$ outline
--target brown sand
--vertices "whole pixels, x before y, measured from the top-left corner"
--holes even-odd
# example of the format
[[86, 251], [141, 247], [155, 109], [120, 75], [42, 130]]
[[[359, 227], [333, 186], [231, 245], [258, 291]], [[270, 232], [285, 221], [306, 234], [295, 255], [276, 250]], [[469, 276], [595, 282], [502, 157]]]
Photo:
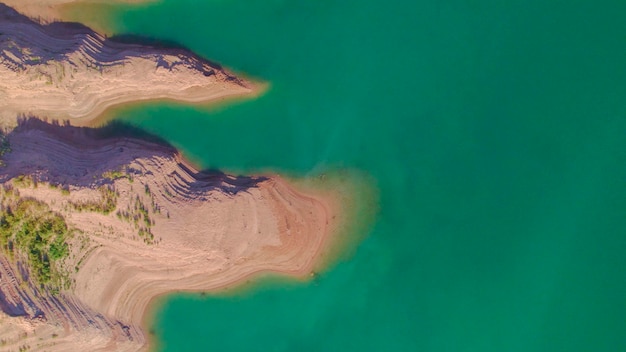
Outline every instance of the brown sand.
[[[70, 275], [74, 284], [52, 305], [50, 295], [33, 293], [34, 288], [24, 289], [17, 280], [6, 282], [0, 290], [16, 306], [21, 304], [27, 308], [16, 318], [0, 318], [12, 327], [0, 329], [0, 338], [10, 342], [9, 346], [18, 347], [26, 343], [52, 350], [136, 350], [146, 348], [146, 335], [140, 328], [147, 307], [153, 298], [168, 292], [183, 290], [198, 291], [213, 290], [236, 283], [261, 272], [276, 272], [299, 277], [309, 277], [329, 236], [339, 224], [335, 216], [339, 212], [337, 200], [328, 194], [322, 197], [298, 191], [279, 176], [235, 177], [222, 174], [202, 174], [184, 162], [172, 148], [135, 139], [123, 138], [96, 140], [81, 128], [54, 126], [30, 120], [10, 134], [10, 142], [13, 151], [4, 157], [7, 166], [0, 171], [0, 181], [8, 185], [17, 175], [31, 175], [40, 185], [19, 187], [20, 196], [41, 200], [65, 217], [72, 227], [83, 232], [72, 240], [72, 256], [63, 264], [68, 268], [80, 267]], [[120, 170], [127, 175], [110, 182], [119, 194], [115, 211], [107, 215], [96, 212], [76, 212], [67, 204], [100, 198], [97, 187], [106, 180], [101, 175], [112, 170]], [[115, 216], [115, 212], [132, 209], [137, 199], [149, 208], [154, 244], [141, 240], [133, 223]], [[17, 276], [15, 264], [5, 260], [0, 261], [0, 277]], [[49, 187], [48, 183], [69, 187], [70, 195]], [[37, 312], [43, 312], [44, 320], [37, 318]], [[30, 330], [24, 338], [18, 334]]]
[[69, 119], [74, 125], [86, 125], [110, 107], [131, 102], [163, 99], [191, 103], [204, 103], [230, 97], [255, 93], [256, 86], [252, 83], [234, 76], [216, 64], [211, 63], [186, 50], [177, 48], [158, 48], [140, 44], [123, 43], [108, 39], [86, 27], [77, 24], [57, 23], [42, 25], [18, 13], [8, 6], [0, 4], [0, 91], [0, 121], [6, 125], [20, 116], [27, 115], [64, 120]]
[[[347, 219], [339, 216], [343, 201], [337, 192], [319, 192], [308, 187], [299, 187], [277, 175], [238, 177], [217, 173], [200, 173], [169, 146], [133, 138], [96, 138], [91, 130], [67, 126], [63, 127], [31, 120], [24, 122], [9, 135], [12, 151], [3, 157], [6, 167], [0, 168], [0, 185], [14, 185], [21, 196], [35, 198], [63, 216], [77, 234], [70, 240], [71, 254], [60, 266], [69, 273], [70, 287], [55, 295], [24, 278], [19, 257], [11, 260], [0, 254], [0, 350], [15, 350], [28, 346], [32, 350], [61, 351], [134, 351], [147, 349], [146, 333], [141, 329], [142, 318], [153, 298], [174, 291], [213, 291], [240, 283], [254, 275], [273, 272], [303, 278], [309, 276], [327, 253], [330, 241]], [[258, 92], [258, 87], [183, 49], [168, 49], [111, 41], [83, 26], [58, 23], [44, 26], [0, 3], [0, 124], [9, 125], [28, 115], [69, 121], [73, 125], [91, 124], [108, 108], [138, 101], [165, 99], [189, 103], [207, 103]], [[2, 0], [33, 17], [52, 18], [57, 8], [72, 0], [46, 0], [40, 1]], [[71, 204], [100, 201], [100, 187], [112, 187], [117, 194], [114, 211], [107, 214], [95, 211], [77, 211]], [[136, 207], [138, 203], [146, 208], [150, 219], [144, 223]], [[25, 175], [39, 185], [16, 183], [16, 178]], [[153, 239], [138, 230], [148, 227]], [[129, 212], [131, 217], [116, 216]]]
[[133, 4], [134, 3], [142, 3], [155, 2], [160, 0], [2, 0], [1, 2], [13, 8], [31, 18], [40, 20], [45, 22], [49, 22], [62, 19], [62, 8], [65, 6], [77, 3], [112, 3], [112, 2]]

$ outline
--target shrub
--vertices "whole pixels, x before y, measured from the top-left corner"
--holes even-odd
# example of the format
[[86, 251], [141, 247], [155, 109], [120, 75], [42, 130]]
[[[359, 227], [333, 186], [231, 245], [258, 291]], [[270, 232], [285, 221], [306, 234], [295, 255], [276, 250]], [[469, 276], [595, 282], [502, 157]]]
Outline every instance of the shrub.
[[64, 219], [61, 215], [50, 210], [45, 203], [32, 199], [19, 199], [12, 204], [3, 209], [0, 213], [0, 243], [6, 252], [18, 252], [27, 257], [31, 272], [38, 283], [44, 286], [55, 287], [53, 286], [60, 283], [60, 277], [57, 263], [69, 255], [69, 248], [67, 240], [70, 235], [70, 231]]

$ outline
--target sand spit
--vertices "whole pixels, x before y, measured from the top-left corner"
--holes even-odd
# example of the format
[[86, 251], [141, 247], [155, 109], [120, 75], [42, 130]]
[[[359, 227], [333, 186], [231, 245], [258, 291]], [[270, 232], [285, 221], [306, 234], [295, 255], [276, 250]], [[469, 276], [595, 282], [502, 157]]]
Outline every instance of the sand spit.
[[[336, 222], [337, 204], [335, 200], [302, 193], [277, 176], [235, 177], [216, 172], [202, 173], [185, 163], [173, 148], [163, 144], [129, 137], [98, 137], [93, 129], [54, 125], [35, 120], [25, 120], [8, 135], [11, 151], [2, 156], [5, 166], [0, 169], [0, 181], [4, 205], [9, 196], [43, 202], [54, 212], [63, 216], [74, 233], [68, 241], [70, 253], [59, 265], [60, 271], [66, 274], [67, 286], [56, 295], [29, 280], [21, 257], [0, 256], [0, 306], [4, 313], [0, 320], [0, 341], [6, 350], [28, 345], [35, 350], [59, 351], [76, 350], [133, 351], [145, 349], [147, 338], [140, 326], [148, 304], [154, 297], [177, 290], [206, 290], [217, 289], [244, 280], [254, 273], [273, 271], [298, 276], [308, 276]], [[111, 208], [86, 207], [85, 204], [103, 204], [104, 191], [110, 196]]]
[[109, 39], [80, 24], [59, 22], [43, 25], [30, 19], [4, 4], [0, 4], [0, 118], [4, 123], [15, 120], [16, 116], [35, 116], [62, 120], [69, 119], [72, 124], [85, 125], [111, 106], [143, 100], [168, 99], [185, 102], [199, 103], [252, 93], [255, 89], [250, 82], [237, 78], [216, 64], [211, 63], [181, 48], [163, 48], [140, 44], [133, 44]]

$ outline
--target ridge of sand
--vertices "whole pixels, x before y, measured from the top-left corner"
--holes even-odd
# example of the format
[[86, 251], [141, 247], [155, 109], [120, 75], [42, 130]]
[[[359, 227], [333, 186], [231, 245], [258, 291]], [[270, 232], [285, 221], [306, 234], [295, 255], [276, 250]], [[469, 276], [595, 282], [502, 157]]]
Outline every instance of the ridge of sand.
[[227, 97], [254, 93], [255, 88], [252, 83], [236, 77], [219, 66], [201, 58], [186, 50], [177, 48], [159, 48], [141, 44], [124, 43], [107, 38], [80, 24], [59, 22], [47, 24], [39, 24], [0, 2], [0, 118], [3, 122], [14, 121], [17, 116], [35, 116], [62, 120], [69, 119], [72, 124], [86, 125], [109, 107], [134, 101], [164, 99], [195, 103], [212, 101]]
[[[3, 156], [6, 166], [0, 169], [0, 186], [16, 188], [21, 197], [35, 198], [63, 216], [71, 227], [81, 231], [71, 241], [71, 256], [62, 264], [70, 270], [71, 288], [56, 296], [20, 280], [20, 265], [0, 255], [0, 293], [5, 299], [0, 309], [6, 313], [0, 320], [0, 339], [8, 349], [22, 346], [51, 351], [77, 350], [134, 351], [147, 348], [146, 335], [141, 329], [142, 318], [151, 299], [164, 293], [181, 290], [211, 290], [230, 285], [259, 272], [276, 272], [303, 277], [310, 274], [321, 251], [336, 226], [337, 202], [329, 195], [323, 197], [302, 193], [278, 176], [235, 177], [219, 173], [201, 173], [185, 162], [172, 147], [139, 139], [123, 137], [96, 138], [92, 129], [47, 124], [38, 120], [25, 120], [8, 137], [12, 151]], [[111, 187], [118, 194], [114, 211], [107, 215], [92, 211], [77, 212], [69, 204], [100, 199], [99, 186]], [[148, 209], [154, 243], [142, 239], [132, 221], [116, 216], [116, 212], [131, 209], [138, 201]], [[30, 185], [18, 184], [15, 179], [24, 175], [33, 181]], [[116, 176], [106, 177], [109, 172], [117, 172]]]

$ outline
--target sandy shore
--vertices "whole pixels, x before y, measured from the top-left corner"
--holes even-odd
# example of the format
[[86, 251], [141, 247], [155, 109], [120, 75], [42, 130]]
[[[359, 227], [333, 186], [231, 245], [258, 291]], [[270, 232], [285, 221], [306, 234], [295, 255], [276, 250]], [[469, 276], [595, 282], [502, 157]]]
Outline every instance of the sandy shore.
[[[138, 350], [146, 348], [146, 335], [141, 329], [142, 319], [152, 299], [169, 292], [214, 290], [243, 281], [256, 273], [276, 272], [299, 277], [309, 277], [334, 229], [338, 227], [339, 202], [329, 193], [322, 196], [302, 192], [277, 175], [248, 177], [200, 173], [185, 162], [171, 147], [131, 138], [94, 139], [89, 130], [57, 126], [31, 120], [9, 135], [12, 151], [3, 157], [7, 166], [0, 171], [0, 182], [15, 186], [21, 197], [30, 197], [46, 203], [52, 210], [61, 214], [79, 234], [71, 242], [72, 254], [63, 265], [70, 269], [72, 285], [51, 305], [49, 295], [20, 287], [20, 279], [4, 287], [0, 284], [0, 293], [12, 298], [14, 313], [20, 310], [14, 307], [27, 307], [9, 321], [13, 329], [0, 330], [0, 339], [13, 342], [8, 346], [30, 343], [51, 350]], [[101, 196], [97, 189], [106, 184], [117, 192], [115, 208], [110, 214], [88, 211], [77, 212], [68, 205], [98, 200]], [[115, 214], [128, 211], [132, 214], [138, 202], [147, 208], [153, 241], [140, 236], [136, 224]], [[0, 277], [18, 276], [15, 264], [5, 260], [0, 262]], [[16, 184], [15, 179], [25, 174], [38, 184]], [[102, 178], [113, 170], [118, 172], [114, 179]], [[37, 318], [36, 312], [43, 312], [44, 320]], [[26, 338], [17, 338], [27, 330]]]
[[203, 103], [220, 100], [226, 97], [242, 96], [256, 93], [258, 85], [236, 77], [219, 66], [201, 58], [186, 50], [177, 48], [159, 48], [141, 44], [139, 39], [124, 43], [106, 38], [88, 28], [78, 24], [60, 23], [42, 25], [18, 13], [8, 6], [0, 4], [0, 119], [5, 125], [19, 116], [33, 116], [63, 120], [69, 119], [73, 125], [86, 125], [110, 107], [131, 102], [162, 99], [191, 103]]
[[[330, 254], [329, 246], [337, 244], [336, 236], [349, 220], [345, 208], [345, 194], [336, 190], [319, 192], [315, 188], [270, 173], [251, 177], [199, 172], [172, 147], [154, 138], [149, 139], [118, 135], [102, 137], [104, 131], [71, 126], [92, 124], [110, 107], [140, 101], [161, 99], [203, 104], [258, 93], [260, 86], [234, 76], [219, 66], [180, 48], [165, 48], [111, 40], [79, 24], [57, 23], [42, 25], [0, 3], [0, 125], [20, 125], [8, 134], [10, 150], [1, 143], [0, 192], [0, 214], [4, 216], [28, 200], [50, 213], [59, 215], [69, 228], [67, 255], [54, 262], [55, 280], [46, 287], [38, 284], [26, 253], [13, 253], [8, 244], [0, 250], [0, 350], [91, 351], [134, 351], [147, 349], [148, 338], [141, 325], [149, 305], [158, 296], [177, 291], [212, 291], [238, 284], [260, 273], [278, 273], [307, 279]], [[46, 0], [37, 2], [5, 1], [24, 11], [50, 11], [69, 0]], [[62, 125], [23, 119], [24, 115], [69, 122]]]
[[115, 2], [120, 3], [136, 4], [143, 3], [156, 2], [160, 0], [77, 0], [2, 0], [1, 2], [13, 8], [31, 18], [38, 19], [42, 21], [49, 22], [62, 19], [62, 7], [76, 3], [111, 3]]

